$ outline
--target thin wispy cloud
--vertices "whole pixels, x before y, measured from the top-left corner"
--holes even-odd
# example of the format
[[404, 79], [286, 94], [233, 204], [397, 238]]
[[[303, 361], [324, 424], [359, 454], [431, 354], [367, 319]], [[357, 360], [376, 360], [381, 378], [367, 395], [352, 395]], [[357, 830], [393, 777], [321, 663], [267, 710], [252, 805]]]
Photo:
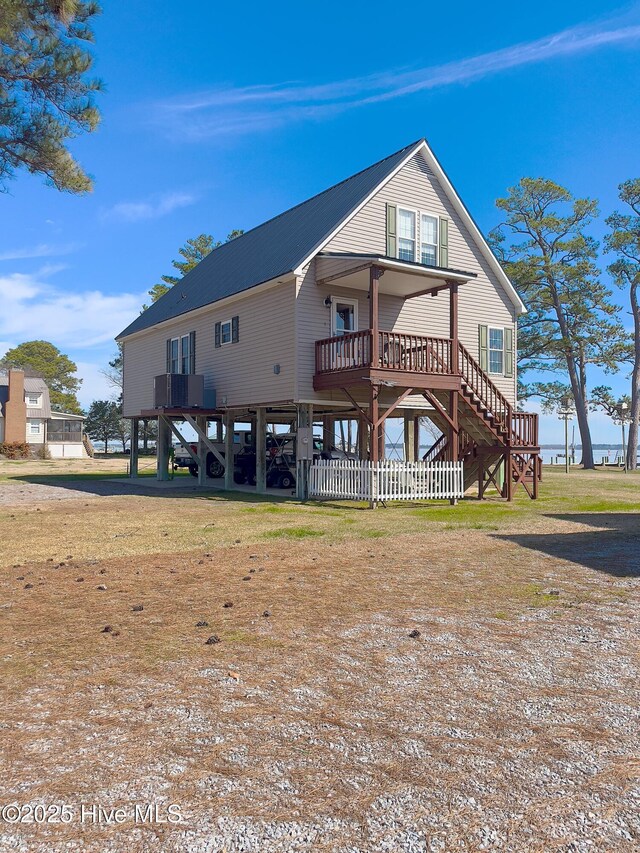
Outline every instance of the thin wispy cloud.
[[188, 206], [196, 202], [197, 198], [194, 194], [183, 192], [172, 192], [151, 199], [140, 201], [131, 201], [118, 203], [102, 212], [101, 216], [103, 220], [109, 220], [125, 222], [135, 222], [159, 218], [169, 214], [175, 210]]
[[10, 261], [67, 255], [75, 251], [80, 248], [80, 244], [76, 243], [71, 243], [63, 245], [58, 245], [41, 243], [34, 246], [18, 248], [9, 250], [0, 251], [0, 261]]
[[222, 88], [194, 94], [155, 104], [151, 111], [152, 120], [163, 126], [168, 133], [177, 137], [196, 140], [209, 137], [235, 135], [265, 130], [295, 121], [327, 118], [352, 109], [453, 85], [468, 84], [510, 69], [576, 55], [609, 47], [621, 47], [640, 42], [640, 23], [627, 19], [608, 19], [597, 24], [577, 26], [542, 38], [444, 64], [412, 70], [402, 69], [356, 78], [313, 85], [292, 81], [277, 84]]

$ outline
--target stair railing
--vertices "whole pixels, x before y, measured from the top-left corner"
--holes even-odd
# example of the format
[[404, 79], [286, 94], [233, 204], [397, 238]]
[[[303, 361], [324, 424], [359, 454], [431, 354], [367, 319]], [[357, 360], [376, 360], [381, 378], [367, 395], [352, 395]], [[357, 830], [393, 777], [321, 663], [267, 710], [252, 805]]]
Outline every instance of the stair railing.
[[507, 440], [510, 444], [513, 437], [513, 429], [512, 406], [460, 341], [459, 343], [459, 368], [462, 378], [468, 386], [485, 410], [492, 418], [495, 425], [507, 433]]
[[445, 449], [448, 443], [447, 435], [443, 433], [436, 440], [423, 456], [423, 461], [428, 462], [436, 461], [440, 455]]

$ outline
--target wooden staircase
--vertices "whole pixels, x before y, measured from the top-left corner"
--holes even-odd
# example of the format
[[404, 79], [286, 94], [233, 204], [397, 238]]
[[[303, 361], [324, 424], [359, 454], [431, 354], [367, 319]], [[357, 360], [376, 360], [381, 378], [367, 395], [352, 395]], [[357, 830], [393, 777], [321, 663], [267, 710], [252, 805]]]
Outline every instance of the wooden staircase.
[[[531, 413], [515, 412], [512, 405], [504, 396], [463, 345], [459, 344], [458, 362], [461, 379], [461, 391], [454, 394], [457, 407], [458, 432], [457, 439], [457, 458], [464, 462], [465, 490], [478, 481], [478, 493], [481, 498], [488, 486], [495, 485], [506, 498], [511, 499], [514, 485], [523, 485], [530, 497], [535, 498], [540, 471], [537, 420], [537, 415]], [[442, 433], [423, 457], [427, 462], [451, 458], [449, 443], [450, 424], [443, 413], [435, 408], [427, 415]], [[434, 390], [429, 393], [437, 400], [441, 408], [450, 415], [450, 391]], [[501, 483], [500, 472], [503, 462], [506, 475]]]

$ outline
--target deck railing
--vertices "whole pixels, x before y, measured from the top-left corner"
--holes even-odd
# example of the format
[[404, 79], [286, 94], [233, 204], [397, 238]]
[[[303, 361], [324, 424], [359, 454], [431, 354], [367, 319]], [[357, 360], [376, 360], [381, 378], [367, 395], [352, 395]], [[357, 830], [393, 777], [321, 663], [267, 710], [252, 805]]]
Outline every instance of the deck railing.
[[512, 422], [512, 430], [513, 434], [512, 443], [517, 446], [538, 446], [538, 413], [514, 412]]
[[378, 332], [377, 365], [373, 365], [373, 333], [370, 329], [332, 337], [316, 342], [316, 374], [369, 367], [378, 367], [386, 369], [432, 374], [454, 374], [455, 370], [452, 357], [452, 339], [382, 331]]
[[378, 332], [376, 364], [373, 364], [374, 342], [372, 329], [368, 329], [315, 341], [316, 373], [320, 374], [375, 367], [381, 369], [424, 374], [459, 375], [490, 419], [496, 429], [502, 432], [506, 442], [513, 446], [538, 446], [538, 416], [534, 413], [514, 412], [513, 406], [465, 347], [458, 342], [457, 360], [453, 355], [453, 340], [445, 338], [382, 331]]
[[327, 339], [316, 341], [316, 373], [325, 373], [367, 367], [371, 365], [372, 339], [372, 330], [365, 330], [332, 337]]

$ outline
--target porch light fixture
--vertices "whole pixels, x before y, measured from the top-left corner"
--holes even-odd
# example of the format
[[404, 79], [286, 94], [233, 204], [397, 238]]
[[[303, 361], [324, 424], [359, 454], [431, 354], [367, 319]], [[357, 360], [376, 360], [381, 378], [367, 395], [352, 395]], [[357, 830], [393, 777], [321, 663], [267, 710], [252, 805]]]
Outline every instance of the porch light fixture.
[[330, 307], [332, 303], [332, 299], [331, 296], [327, 296], [326, 298], [325, 296], [324, 303], [325, 307]]

